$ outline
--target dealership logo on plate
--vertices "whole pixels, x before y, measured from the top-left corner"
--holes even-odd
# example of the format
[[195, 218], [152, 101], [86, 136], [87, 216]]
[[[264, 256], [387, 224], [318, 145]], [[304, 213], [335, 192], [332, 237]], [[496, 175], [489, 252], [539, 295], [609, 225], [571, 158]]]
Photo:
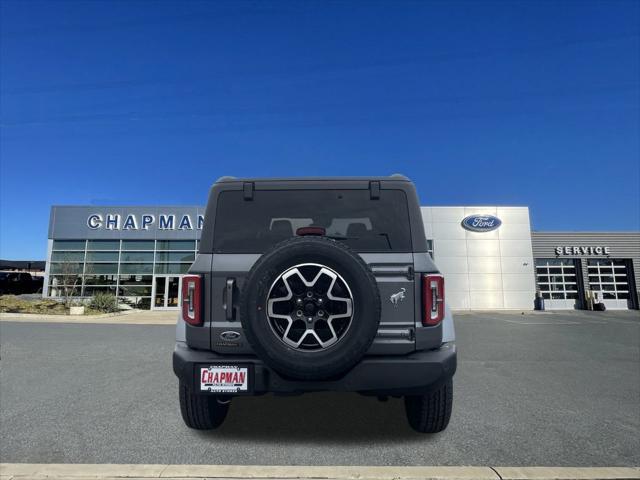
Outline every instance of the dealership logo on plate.
[[480, 232], [487, 232], [492, 231], [498, 228], [502, 223], [500, 219], [492, 215], [471, 215], [464, 218], [461, 223], [462, 227], [469, 231]]

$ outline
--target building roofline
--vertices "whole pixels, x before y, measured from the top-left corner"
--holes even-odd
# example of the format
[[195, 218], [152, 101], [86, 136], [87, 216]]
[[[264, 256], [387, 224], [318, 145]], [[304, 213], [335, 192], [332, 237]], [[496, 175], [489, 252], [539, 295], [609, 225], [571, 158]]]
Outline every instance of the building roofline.
[[63, 204], [61, 205], [51, 205], [51, 208], [156, 208], [195, 208], [204, 209], [206, 205], [153, 205], [147, 204], [141, 205], [121, 204], [98, 205], [80, 204]]
[[468, 204], [464, 205], [421, 205], [421, 208], [531, 208], [527, 205], [509, 204]]
[[607, 230], [599, 231], [566, 230], [556, 231], [549, 231], [531, 230], [532, 234], [581, 234], [589, 235], [598, 234], [640, 234], [640, 230], [616, 231], [605, 231]]

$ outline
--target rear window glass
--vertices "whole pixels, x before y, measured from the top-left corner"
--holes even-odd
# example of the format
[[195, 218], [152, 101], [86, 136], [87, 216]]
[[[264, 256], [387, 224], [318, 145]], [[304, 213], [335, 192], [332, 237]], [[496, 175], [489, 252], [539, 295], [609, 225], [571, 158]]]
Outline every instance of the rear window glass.
[[379, 199], [371, 200], [369, 190], [286, 190], [282, 191], [255, 191], [253, 200], [244, 200], [242, 191], [224, 191], [218, 196], [214, 236], [214, 252], [219, 253], [262, 253], [278, 242], [295, 236], [298, 229], [306, 227], [322, 227], [326, 235], [342, 241], [358, 252], [411, 252], [411, 243], [407, 202], [404, 192], [397, 190], [382, 190]]

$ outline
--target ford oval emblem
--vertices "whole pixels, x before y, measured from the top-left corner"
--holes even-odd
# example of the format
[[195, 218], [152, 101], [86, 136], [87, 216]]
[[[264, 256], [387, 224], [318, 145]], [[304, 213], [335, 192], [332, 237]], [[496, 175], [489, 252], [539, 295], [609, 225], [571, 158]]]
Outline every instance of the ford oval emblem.
[[492, 215], [471, 215], [464, 218], [461, 223], [462, 227], [469, 231], [480, 232], [487, 232], [492, 231], [498, 228], [502, 223], [500, 219]]
[[241, 335], [239, 332], [233, 331], [225, 331], [220, 334], [220, 338], [225, 341], [235, 341], [239, 339]]

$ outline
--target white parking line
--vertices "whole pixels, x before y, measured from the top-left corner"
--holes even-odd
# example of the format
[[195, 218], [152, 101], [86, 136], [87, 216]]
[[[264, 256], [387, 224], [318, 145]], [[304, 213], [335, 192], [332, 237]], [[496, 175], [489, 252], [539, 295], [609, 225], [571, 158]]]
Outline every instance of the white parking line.
[[582, 322], [559, 321], [549, 322], [533, 322], [517, 321], [511, 320], [504, 318], [500, 318], [502, 321], [513, 324], [526, 325], [578, 325]]

